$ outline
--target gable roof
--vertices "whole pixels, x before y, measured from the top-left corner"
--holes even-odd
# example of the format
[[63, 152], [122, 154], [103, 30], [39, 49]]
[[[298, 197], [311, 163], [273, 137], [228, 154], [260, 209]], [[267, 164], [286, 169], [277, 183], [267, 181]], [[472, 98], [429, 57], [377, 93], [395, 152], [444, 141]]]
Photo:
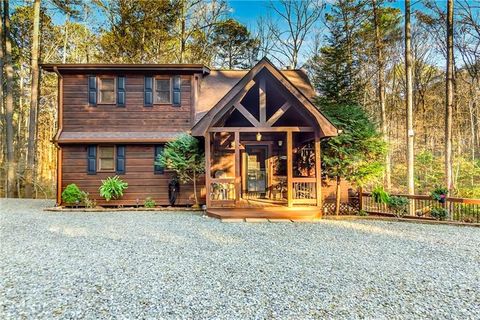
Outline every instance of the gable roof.
[[183, 72], [209, 74], [211, 69], [202, 64], [110, 64], [106, 63], [88, 64], [56, 64], [40, 64], [40, 67], [44, 70], [50, 72], [57, 70], [60, 72], [65, 72], [72, 71], [76, 72], [107, 71], [144, 71], [148, 72], [155, 71], [181, 71]]
[[[224, 96], [250, 71], [248, 70], [211, 70], [209, 75], [204, 77], [203, 78], [200, 83], [200, 90], [196, 106], [195, 123], [196, 123]], [[316, 96], [316, 94], [306, 74], [303, 70], [295, 69], [297, 70], [280, 70], [281, 73], [304, 94], [307, 98], [312, 99]]]
[[300, 70], [289, 70], [281, 71], [274, 66], [267, 58], [262, 58], [253, 68], [248, 71], [211, 71], [211, 74], [202, 80], [204, 89], [200, 88], [200, 93], [197, 106], [196, 122], [191, 131], [192, 135], [202, 136], [206, 133], [215, 115], [225, 108], [229, 108], [228, 104], [240, 93], [245, 90], [247, 85], [259, 72], [265, 68], [275, 77], [279, 80], [284, 87], [294, 95], [316, 120], [321, 128], [324, 136], [334, 136], [338, 133], [335, 127], [318, 109], [311, 101], [315, 94], [306, 74]]

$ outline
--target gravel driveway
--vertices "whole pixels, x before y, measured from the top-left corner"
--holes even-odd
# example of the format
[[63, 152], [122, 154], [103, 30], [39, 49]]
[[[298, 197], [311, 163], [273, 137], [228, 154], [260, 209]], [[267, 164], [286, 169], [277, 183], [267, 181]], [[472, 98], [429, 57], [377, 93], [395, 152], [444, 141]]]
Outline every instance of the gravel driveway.
[[375, 221], [322, 221], [318, 223], [225, 223], [189, 213], [118, 212], [114, 213], [65, 213], [43, 212], [41, 208], [52, 205], [51, 201], [19, 200], [0, 200], [0, 319], [103, 318], [185, 318], [256, 319], [271, 318], [294, 319], [329, 318], [408, 319], [417, 318], [480, 319], [480, 228], [437, 226], [407, 223]]

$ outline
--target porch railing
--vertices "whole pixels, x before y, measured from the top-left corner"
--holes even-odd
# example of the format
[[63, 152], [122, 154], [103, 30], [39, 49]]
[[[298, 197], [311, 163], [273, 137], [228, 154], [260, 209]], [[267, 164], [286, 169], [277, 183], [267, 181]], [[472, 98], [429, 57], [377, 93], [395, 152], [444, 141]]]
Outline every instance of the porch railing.
[[[395, 196], [401, 196], [410, 200], [410, 207], [411, 209], [406, 216], [424, 218], [431, 218], [430, 212], [435, 208], [443, 207], [448, 211], [449, 215], [448, 219], [455, 221], [480, 223], [480, 199], [473, 199], [461, 198], [447, 197], [445, 203], [441, 203], [431, 198], [431, 196], [425, 195], [409, 195], [399, 194]], [[361, 193], [360, 209], [372, 214], [383, 214], [392, 215], [395, 213], [385, 204], [379, 204], [374, 201], [370, 193], [366, 192]]]
[[292, 199], [294, 204], [316, 204], [317, 193], [316, 190], [316, 178], [305, 178], [297, 177], [292, 179], [293, 190], [292, 195]]
[[212, 178], [210, 182], [210, 199], [214, 201], [235, 201], [235, 182], [234, 178]]

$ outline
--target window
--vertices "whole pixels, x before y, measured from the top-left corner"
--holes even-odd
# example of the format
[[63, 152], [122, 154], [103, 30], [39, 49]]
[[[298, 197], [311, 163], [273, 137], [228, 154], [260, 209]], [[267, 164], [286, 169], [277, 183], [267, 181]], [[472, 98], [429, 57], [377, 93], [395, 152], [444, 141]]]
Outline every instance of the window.
[[115, 78], [113, 77], [104, 78], [100, 77], [98, 80], [99, 85], [98, 98], [98, 103], [105, 104], [115, 104], [115, 95], [116, 97], [115, 88]]
[[155, 103], [162, 104], [170, 104], [171, 102], [171, 79], [169, 78], [167, 79], [155, 79]]
[[164, 173], [164, 169], [163, 165], [159, 164], [157, 164], [157, 162], [159, 158], [159, 156], [163, 154], [164, 146], [162, 145], [155, 145], [154, 148], [154, 174], [162, 174]]
[[107, 172], [108, 171], [112, 172], [115, 171], [115, 147], [113, 146], [99, 146], [98, 149], [98, 171], [103, 171]]

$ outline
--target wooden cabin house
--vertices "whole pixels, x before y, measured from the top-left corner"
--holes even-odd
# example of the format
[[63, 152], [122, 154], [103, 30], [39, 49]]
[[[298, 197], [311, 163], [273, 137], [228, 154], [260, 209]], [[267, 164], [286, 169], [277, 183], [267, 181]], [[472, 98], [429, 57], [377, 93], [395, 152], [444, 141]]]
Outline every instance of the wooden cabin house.
[[[142, 64], [44, 64], [43, 70], [56, 73], [58, 77], [58, 131], [53, 140], [58, 148], [57, 204], [62, 205], [61, 192], [68, 184], [75, 183], [101, 204], [107, 204], [100, 198], [98, 190], [102, 179], [117, 175], [130, 185], [122, 198], [108, 203], [116, 205], [141, 205], [146, 197], [151, 197], [160, 205], [168, 205], [168, 186], [172, 173], [153, 163], [164, 145], [185, 131], [199, 138], [205, 147], [206, 173], [199, 189], [199, 196], [209, 208], [244, 208], [272, 206], [294, 207], [305, 206], [319, 208], [323, 200], [320, 157], [320, 143], [322, 139], [337, 135], [337, 130], [312, 102], [315, 93], [305, 73], [301, 70], [279, 70], [265, 58], [250, 70], [238, 71], [212, 70], [201, 64], [187, 64], [150, 65]], [[192, 187], [181, 185], [178, 205], [192, 204]]]

